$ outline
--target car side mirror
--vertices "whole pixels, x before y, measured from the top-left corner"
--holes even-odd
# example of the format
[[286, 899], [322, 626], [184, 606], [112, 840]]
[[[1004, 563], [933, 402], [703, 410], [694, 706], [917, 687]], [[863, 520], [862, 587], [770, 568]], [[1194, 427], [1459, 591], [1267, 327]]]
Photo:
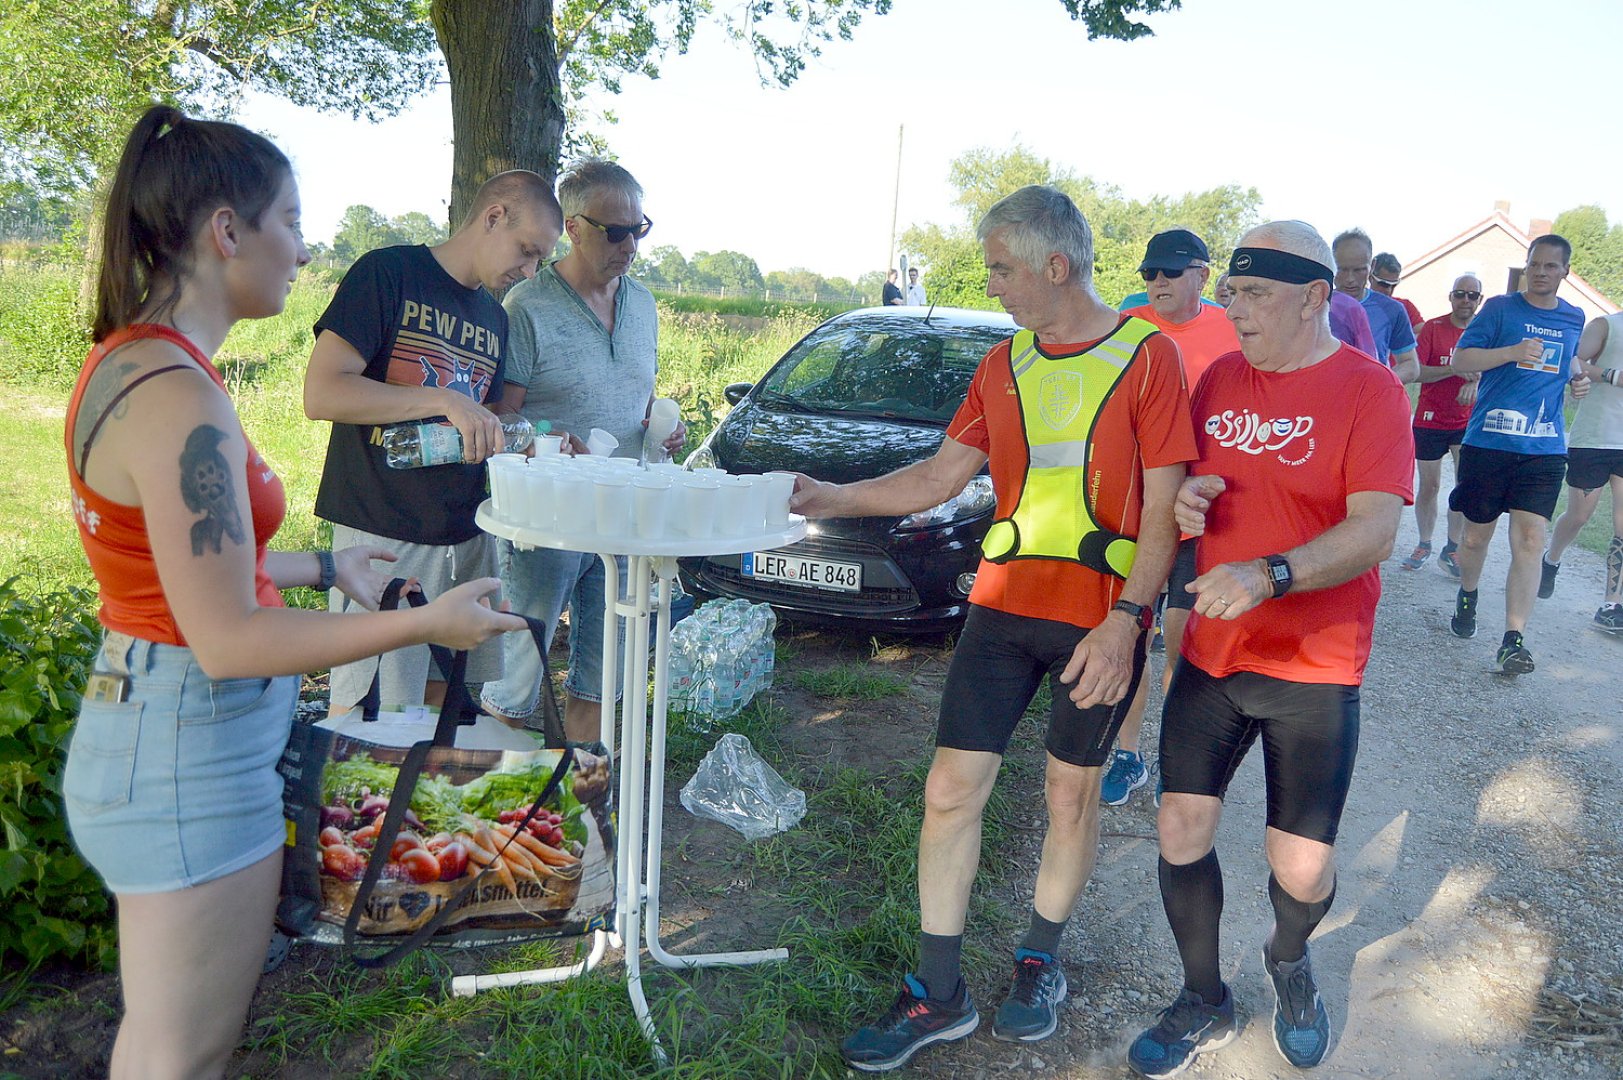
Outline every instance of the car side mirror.
[[730, 405], [737, 406], [754, 385], [749, 382], [736, 382], [727, 385], [724, 389], [724, 397]]

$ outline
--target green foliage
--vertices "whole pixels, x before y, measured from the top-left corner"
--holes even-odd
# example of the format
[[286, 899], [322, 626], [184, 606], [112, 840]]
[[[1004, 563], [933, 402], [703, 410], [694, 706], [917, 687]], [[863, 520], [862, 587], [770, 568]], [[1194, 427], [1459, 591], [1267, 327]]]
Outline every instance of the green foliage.
[[70, 389], [90, 343], [86, 322], [78, 308], [78, 277], [66, 268], [48, 266], [25, 270], [13, 268], [0, 269], [0, 370], [2, 378], [66, 392]]
[[1089, 221], [1095, 240], [1094, 285], [1101, 297], [1112, 303], [1142, 287], [1135, 271], [1149, 237], [1174, 226], [1192, 229], [1208, 243], [1214, 266], [1223, 264], [1241, 232], [1258, 221], [1261, 197], [1255, 189], [1230, 185], [1174, 197], [1156, 196], [1146, 202], [1128, 198], [1116, 187], [1082, 176], [1039, 156], [1017, 143], [1005, 152], [977, 147], [952, 162], [948, 178], [959, 191], [955, 201], [965, 212], [967, 224], [946, 228], [936, 225], [914, 226], [903, 233], [903, 248], [918, 253], [920, 263], [927, 267], [931, 297], [939, 303], [973, 307], [997, 307], [983, 296], [986, 277], [973, 228], [993, 203], [1027, 184], [1050, 184], [1069, 195]]
[[332, 250], [335, 260], [344, 265], [350, 264], [367, 252], [384, 247], [405, 244], [438, 244], [446, 238], [446, 228], [436, 224], [426, 213], [415, 211], [390, 219], [371, 207], [364, 205], [351, 205], [344, 211], [335, 234]]
[[756, 292], [764, 289], [764, 281], [758, 266], [753, 258], [735, 251], [725, 250], [713, 253], [701, 251], [696, 253], [691, 263], [697, 284], [703, 287], [719, 287], [731, 290]]
[[0, 824], [5, 832], [0, 850], [0, 964], [8, 973], [9, 995], [19, 991], [28, 974], [46, 960], [59, 959], [104, 966], [113, 961], [115, 942], [109, 899], [98, 878], [78, 856], [69, 838], [61, 796], [62, 764], [91, 661], [99, 644], [99, 631], [91, 615], [95, 596], [87, 590], [75, 589], [26, 600], [18, 595], [15, 578], [0, 584], [0, 782]]
[[1572, 245], [1571, 269], [1615, 303], [1623, 304], [1623, 224], [1609, 225], [1604, 208], [1591, 204], [1567, 210], [1556, 218], [1552, 230], [1567, 239]]

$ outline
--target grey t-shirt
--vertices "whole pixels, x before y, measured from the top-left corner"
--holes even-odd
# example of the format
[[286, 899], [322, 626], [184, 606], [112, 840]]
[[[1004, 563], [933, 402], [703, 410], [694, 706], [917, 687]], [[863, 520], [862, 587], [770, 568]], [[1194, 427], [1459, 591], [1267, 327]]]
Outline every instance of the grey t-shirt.
[[550, 263], [529, 280], [514, 287], [503, 300], [509, 319], [505, 381], [527, 387], [522, 412], [532, 422], [543, 419], [584, 440], [592, 427], [602, 428], [620, 441], [615, 456], [639, 456], [644, 420], [654, 388], [657, 365], [657, 311], [652, 293], [631, 278], [622, 275], [616, 298], [616, 314], [613, 335]]

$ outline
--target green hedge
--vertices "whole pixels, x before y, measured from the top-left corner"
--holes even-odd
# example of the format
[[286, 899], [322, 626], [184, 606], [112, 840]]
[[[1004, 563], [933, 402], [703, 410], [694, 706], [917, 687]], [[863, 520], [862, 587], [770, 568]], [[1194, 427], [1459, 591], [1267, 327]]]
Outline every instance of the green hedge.
[[79, 857], [69, 839], [61, 794], [62, 766], [86, 678], [101, 637], [93, 616], [95, 597], [89, 590], [75, 589], [24, 598], [15, 591], [16, 578], [0, 583], [0, 828], [4, 828], [0, 858], [0, 972], [0, 1009], [24, 988], [28, 975], [43, 962], [60, 959], [109, 968], [115, 960], [116, 938], [110, 899], [97, 875]]

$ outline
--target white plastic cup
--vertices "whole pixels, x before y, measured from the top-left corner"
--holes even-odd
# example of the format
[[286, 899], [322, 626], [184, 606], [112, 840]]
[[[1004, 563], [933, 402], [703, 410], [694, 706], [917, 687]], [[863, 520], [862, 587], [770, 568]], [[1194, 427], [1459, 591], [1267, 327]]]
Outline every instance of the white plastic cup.
[[534, 437], [535, 458], [544, 458], [560, 454], [563, 441], [562, 435], [541, 434]]
[[711, 537], [715, 530], [718, 503], [720, 494], [719, 486], [715, 480], [699, 476], [688, 476], [684, 481], [679, 491], [679, 519], [682, 531], [689, 537], [703, 539]]
[[649, 539], [667, 536], [666, 524], [671, 498], [671, 483], [668, 478], [644, 474], [632, 480], [632, 512], [635, 531], [639, 538]]
[[603, 429], [594, 427], [590, 430], [586, 443], [589, 453], [595, 456], [604, 457], [610, 456], [619, 445], [618, 438]]
[[737, 478], [744, 481], [747, 496], [741, 524], [741, 532], [746, 535], [755, 535], [764, 532], [768, 492], [768, 484], [765, 478], [758, 474], [745, 474]]
[[679, 483], [681, 479], [690, 474], [682, 465], [672, 462], [651, 462], [645, 467], [650, 474], [665, 476], [675, 483]]
[[555, 471], [552, 477], [552, 493], [558, 532], [568, 535], [591, 534], [595, 523], [595, 513], [592, 482], [577, 470], [564, 469]]
[[749, 481], [737, 476], [725, 476], [717, 478], [719, 496], [716, 516], [718, 532], [723, 536], [734, 537], [753, 534], [761, 530], [749, 528], [752, 501]]
[[520, 472], [525, 493], [525, 517], [518, 523], [533, 528], [551, 530], [555, 519], [555, 501], [552, 478], [544, 469], [526, 468]]
[[635, 458], [617, 457], [609, 457], [599, 464], [612, 473], [618, 473], [622, 472], [635, 473], [639, 472], [641, 468], [640, 464]]
[[766, 489], [765, 506], [765, 523], [768, 528], [786, 526], [789, 519], [789, 504], [794, 490], [795, 478], [793, 473], [778, 471], [762, 474], [759, 482], [763, 483]]
[[631, 504], [632, 496], [629, 479], [621, 476], [601, 475], [594, 480], [595, 511], [597, 532], [602, 536], [624, 536], [630, 531]]
[[669, 458], [663, 444], [673, 434], [680, 419], [680, 407], [674, 399], [660, 398], [652, 402], [643, 441], [643, 460], [647, 462], [663, 462]]
[[508, 521], [514, 520], [514, 513], [519, 496], [513, 489], [514, 474], [510, 470], [524, 467], [525, 459], [523, 454], [502, 453], [494, 455], [486, 461], [493, 509], [498, 519]]

